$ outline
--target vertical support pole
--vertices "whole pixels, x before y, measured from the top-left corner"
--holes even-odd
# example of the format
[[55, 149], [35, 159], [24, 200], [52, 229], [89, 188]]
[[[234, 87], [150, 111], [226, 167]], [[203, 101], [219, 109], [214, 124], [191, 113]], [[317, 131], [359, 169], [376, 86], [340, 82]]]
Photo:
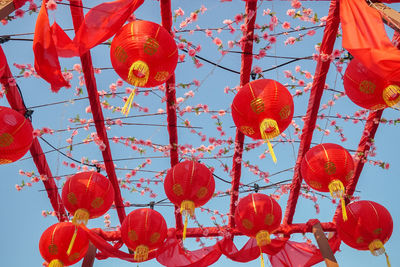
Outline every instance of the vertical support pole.
[[324, 260], [327, 267], [339, 267], [339, 266], [328, 242], [328, 240], [324, 233], [324, 232], [320, 223], [321, 222], [318, 222], [312, 226], [312, 231], [316, 240], [322, 256]]
[[87, 252], [84, 258], [82, 263], [82, 267], [93, 267], [94, 262], [97, 248], [90, 242], [89, 243], [89, 247]]

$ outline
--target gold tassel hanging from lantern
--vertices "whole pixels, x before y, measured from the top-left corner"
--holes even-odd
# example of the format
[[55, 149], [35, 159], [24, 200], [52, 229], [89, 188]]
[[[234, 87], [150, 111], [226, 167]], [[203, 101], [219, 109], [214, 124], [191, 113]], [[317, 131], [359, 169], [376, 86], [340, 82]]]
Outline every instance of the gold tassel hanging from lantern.
[[74, 216], [72, 220], [72, 222], [75, 226], [75, 230], [72, 237], [67, 251], [67, 255], [70, 255], [72, 249], [77, 235], [78, 229], [78, 228], [81, 224], [86, 225], [90, 217], [90, 216], [89, 212], [85, 209], [77, 209], [74, 214]]
[[140, 245], [136, 247], [134, 254], [134, 260], [139, 262], [146, 261], [148, 259], [149, 249], [147, 246], [144, 245]]
[[182, 201], [180, 209], [181, 214], [185, 216], [185, 220], [184, 227], [182, 235], [182, 240], [185, 240], [186, 238], [186, 234], [188, 222], [188, 216], [193, 217], [194, 215], [195, 204], [193, 201], [187, 200], [183, 200], [185, 201]]
[[274, 162], [275, 164], [277, 161], [277, 159], [273, 149], [273, 147], [269, 140], [272, 139], [280, 134], [280, 132], [276, 121], [272, 119], [264, 119], [260, 125], [260, 132], [262, 137], [267, 143], [269, 151]]
[[261, 247], [267, 245], [271, 243], [270, 236], [269, 232], [264, 230], [262, 230], [258, 232], [256, 236], [257, 245], [259, 246], [260, 252], [261, 267], [263, 267], [265, 266], [264, 261], [262, 249]]
[[389, 267], [391, 267], [388, 254], [387, 254], [383, 244], [381, 240], [377, 239], [375, 239], [370, 243], [368, 247], [372, 255], [377, 256], [384, 254], [385, 254], [387, 265]]
[[48, 267], [64, 267], [64, 264], [60, 261], [61, 260], [56, 259], [52, 260], [49, 264]]
[[346, 221], [347, 221], [347, 215], [345, 202], [344, 195], [345, 189], [343, 184], [340, 180], [334, 179], [336, 180], [331, 181], [328, 187], [331, 195], [334, 199], [339, 198], [341, 202], [342, 212], [343, 220]]
[[398, 108], [400, 105], [400, 87], [392, 84], [386, 87], [383, 92], [383, 98], [386, 104], [390, 107], [394, 107]]
[[121, 113], [125, 115], [126, 116], [128, 116], [129, 113], [136, 93], [136, 89], [133, 89], [128, 98], [126, 102], [125, 103], [124, 107], [122, 108]]

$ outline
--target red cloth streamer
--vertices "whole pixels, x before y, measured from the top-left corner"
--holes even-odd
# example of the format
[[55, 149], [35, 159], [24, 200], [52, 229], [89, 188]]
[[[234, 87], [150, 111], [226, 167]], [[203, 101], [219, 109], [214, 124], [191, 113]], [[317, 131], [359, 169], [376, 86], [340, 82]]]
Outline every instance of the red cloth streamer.
[[56, 44], [58, 56], [63, 57], [70, 57], [82, 55], [94, 47], [112, 37], [122, 26], [132, 14], [145, 0], [118, 0], [116, 1], [103, 3], [92, 8], [86, 15], [82, 23], [79, 27], [73, 40], [70, 39], [57, 23], [52, 24], [52, 28], [53, 38]]
[[[366, 1], [352, 0], [340, 0], [340, 17], [342, 25], [343, 35], [343, 47], [346, 49], [366, 67], [373, 71], [384, 79], [392, 81], [400, 81], [400, 52], [391, 42], [387, 35], [380, 13], [367, 5]], [[384, 1], [385, 3], [394, 2], [396, 1]]]
[[[56, 185], [54, 181], [53, 176], [49, 167], [47, 163], [46, 157], [43, 151], [37, 138], [35, 138], [32, 143], [30, 148], [30, 152], [32, 156], [34, 162], [40, 175], [48, 178], [44, 180], [42, 180], [46, 190], [52, 206], [55, 212], [57, 217], [60, 222], [68, 220], [68, 216], [67, 215]], [[23, 103], [22, 98], [16, 85], [12, 85], [9, 83], [9, 79], [13, 78], [12, 74], [8, 66], [7, 61], [5, 61], [5, 68], [4, 73], [1, 79], [1, 83], [5, 86], [6, 96], [9, 103], [12, 108], [25, 116], [26, 109]], [[1, 47], [0, 48], [0, 53], [4, 53]]]
[[111, 2], [103, 3], [91, 9], [85, 17], [85, 18], [77, 29], [75, 38], [71, 40], [56, 22], [50, 27], [46, 5], [47, 0], [43, 0], [41, 9], [36, 24], [33, 47], [35, 58], [35, 69], [38, 74], [50, 84], [53, 92], [58, 92], [61, 88], [70, 84], [63, 78], [58, 57], [64, 57], [81, 56], [95, 46], [105, 41], [117, 32], [132, 13], [142, 4], [144, 0], [119, 0]]
[[18, 9], [24, 5], [25, 5], [26, 2], [28, 2], [28, 0], [13, 0], [14, 8], [17, 9]]
[[58, 92], [60, 88], [65, 86], [69, 86], [69, 84], [64, 78], [62, 74], [60, 65], [57, 54], [57, 50], [54, 42], [52, 36], [52, 30], [51, 32], [46, 5], [46, 0], [43, 0], [41, 8], [38, 17], [36, 21], [35, 32], [33, 43], [33, 49], [35, 57], [34, 64], [36, 72], [45, 80], [51, 84], [51, 90], [54, 92]]
[[[131, 262], [135, 262], [134, 257], [133, 255], [123, 252], [117, 249], [107, 242], [93, 231], [92, 231], [82, 224], [80, 227], [84, 230], [85, 230], [88, 235], [89, 240], [95, 245], [97, 249], [101, 251], [103, 256], [117, 258]], [[153, 259], [156, 255], [157, 251], [150, 251], [148, 259]]]
[[[83, 71], [90, 104], [97, 133], [99, 137], [105, 145], [105, 149], [102, 153], [107, 174], [109, 179], [113, 186], [115, 195], [114, 202], [121, 224], [126, 216], [118, 182], [115, 171], [114, 163], [113, 162], [109, 143], [107, 133], [105, 128], [104, 119], [97, 89], [96, 80], [95, 80], [90, 51], [81, 56], [82, 67]], [[71, 0], [71, 5], [70, 6], [75, 30], [78, 30], [83, 20], [82, 4], [82, 0]]]
[[[253, 14], [253, 16], [246, 16], [245, 25], [247, 25], [247, 32], [243, 34], [248, 38], [242, 42], [244, 43], [242, 48], [243, 52], [241, 59], [242, 63], [241, 63], [240, 86], [243, 86], [249, 82], [251, 70], [252, 62], [253, 41], [254, 35], [254, 24], [256, 19], [256, 15], [257, 1], [246, 2], [246, 15]], [[230, 209], [229, 213], [233, 216], [229, 216], [229, 226], [234, 229], [235, 223], [233, 215], [235, 211], [236, 206], [235, 204], [238, 198], [238, 190], [240, 181], [241, 173], [241, 165], [243, 149], [244, 138], [244, 134], [237, 129], [236, 131], [235, 144], [235, 150], [233, 157], [233, 161], [231, 173], [232, 179]]]
[[[166, 102], [168, 130], [169, 135], [170, 151], [170, 163], [172, 168], [179, 163], [178, 148], [177, 122], [176, 105], [175, 75], [172, 75], [167, 81], [165, 85], [166, 87]], [[172, 22], [171, 1], [169, 0], [161, 0], [160, 3], [162, 22], [162, 24], [167, 31], [171, 33]], [[179, 231], [183, 228], [182, 217], [181, 213], [179, 211], [181, 207], [175, 206], [175, 213], [176, 227]]]
[[[305, 119], [301, 140], [298, 151], [298, 155], [295, 167], [294, 175], [292, 181], [290, 193], [286, 208], [283, 224], [291, 224], [292, 222], [301, 186], [302, 178], [300, 172], [300, 166], [305, 153], [309, 150], [316, 122], [321, 99], [324, 89], [326, 78], [330, 65], [330, 60], [323, 62], [320, 56], [317, 63], [312, 89], [311, 87], [310, 96]], [[330, 6], [329, 12], [322, 42], [320, 49], [320, 53], [330, 55], [333, 49], [339, 25], [339, 0], [332, 0]]]
[[[305, 243], [301, 243], [292, 241], [288, 241], [282, 249], [281, 251], [274, 255], [269, 257], [272, 266], [277, 267], [287, 267], [298, 266], [307, 267], [312, 266], [324, 260], [319, 249], [315, 246], [311, 244]], [[341, 241], [336, 234], [329, 240], [329, 244], [334, 254], [339, 249]]]

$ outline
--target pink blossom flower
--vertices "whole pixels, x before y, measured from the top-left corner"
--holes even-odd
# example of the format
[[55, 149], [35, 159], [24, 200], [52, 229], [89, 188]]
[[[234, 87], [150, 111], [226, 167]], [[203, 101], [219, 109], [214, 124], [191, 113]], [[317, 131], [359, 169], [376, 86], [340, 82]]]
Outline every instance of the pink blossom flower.
[[290, 29], [290, 23], [286, 21], [282, 24], [282, 28], [285, 29]]
[[230, 40], [229, 42], [228, 40], [228, 46], [231, 50], [234, 46], [234, 41]]
[[185, 54], [180, 54], [179, 57], [179, 61], [182, 62], [183, 62], [185, 58]]
[[188, 54], [190, 57], [194, 57], [196, 55], [196, 51], [194, 49], [190, 49], [188, 52]]
[[309, 30], [307, 33], [307, 35], [312, 36], [316, 33], [315, 30]]
[[179, 16], [183, 16], [184, 14], [184, 10], [183, 10], [180, 8], [179, 8], [173, 12], [176, 14], [174, 15]]
[[276, 43], [276, 37], [274, 36], [269, 36], [268, 39], [268, 41], [272, 44]]
[[207, 37], [211, 37], [212, 35], [212, 31], [207, 29], [206, 28], [205, 33]]
[[288, 39], [284, 42], [286, 46], [287, 45], [290, 44], [288, 45], [293, 45], [295, 43], [296, 39], [297, 38], [291, 37], [287, 38]]
[[258, 74], [262, 72], [262, 69], [258, 66], [254, 66], [252, 72]]
[[48, 10], [52, 10], [53, 11], [57, 9], [57, 3], [53, 0], [49, 0], [46, 5], [46, 6]]
[[193, 11], [190, 15], [191, 20], [193, 21], [197, 21], [198, 17], [198, 14], [194, 12]]
[[293, 8], [298, 9], [302, 6], [301, 2], [297, 0], [292, 0], [291, 5]]
[[234, 17], [236, 24], [239, 24], [239, 21], [240, 23], [243, 19], [243, 15], [242, 14], [238, 14]]
[[21, 18], [24, 16], [25, 13], [26, 12], [20, 9], [17, 9], [15, 12], [15, 16]]
[[288, 16], [293, 17], [295, 14], [295, 9], [288, 9], [286, 13]]
[[213, 42], [218, 46], [222, 46], [222, 42], [220, 38], [216, 37], [217, 38], [214, 38]]

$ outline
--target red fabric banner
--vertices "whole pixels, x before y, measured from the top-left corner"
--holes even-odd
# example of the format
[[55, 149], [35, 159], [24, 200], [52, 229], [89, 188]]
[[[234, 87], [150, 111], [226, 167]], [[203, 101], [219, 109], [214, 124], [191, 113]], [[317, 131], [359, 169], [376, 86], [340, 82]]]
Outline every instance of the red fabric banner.
[[[269, 257], [272, 267], [291, 267], [298, 266], [307, 267], [312, 266], [324, 260], [318, 248], [314, 244], [303, 243], [288, 241], [285, 245], [281, 251], [274, 255]], [[334, 254], [339, 249], [341, 241], [336, 234], [329, 240], [329, 244]]]
[[116, 1], [103, 3], [92, 8], [90, 10], [85, 16], [84, 20], [77, 31], [73, 40], [72, 41], [56, 22], [52, 26], [52, 33], [57, 49], [58, 57], [70, 57], [82, 55], [92, 48], [112, 37], [122, 26], [132, 14], [145, 0], [118, 0]]
[[[176, 238], [176, 229], [170, 228], [168, 232], [168, 236], [162, 247], [156, 251], [150, 251], [149, 259], [156, 258], [159, 263], [165, 266], [186, 267], [205, 267], [213, 264], [223, 255], [235, 262], [247, 262], [252, 261], [260, 257], [260, 250], [255, 239], [250, 238], [246, 244], [240, 249], [236, 247], [231, 238], [224, 238], [212, 246], [202, 248], [194, 251], [190, 251], [183, 248], [181, 241]], [[311, 266], [323, 260], [318, 248], [312, 244], [289, 241], [287, 238], [277, 238], [272, 240], [269, 245], [262, 247], [262, 252], [268, 254], [272, 265], [276, 267], [307, 266]], [[101, 236], [107, 237], [109, 235], [98, 229], [89, 230], [85, 227], [82, 228], [88, 232], [90, 241], [101, 251], [96, 257], [99, 259], [105, 259], [108, 257], [113, 257], [133, 262], [133, 255], [120, 251], [121, 244], [119, 243], [113, 246], [104, 240]], [[339, 249], [340, 243], [340, 239], [335, 235], [328, 241], [334, 253]]]
[[47, 0], [43, 0], [42, 4], [36, 24], [33, 47], [35, 58], [35, 68], [37, 73], [45, 80], [50, 83], [53, 92], [58, 92], [61, 87], [68, 86], [68, 82], [63, 78], [58, 57], [70, 57], [83, 55], [87, 51], [111, 37], [118, 31], [133, 12], [142, 4], [144, 0], [119, 0], [111, 2], [103, 3], [91, 9], [87, 14], [79, 29], [77, 29], [75, 38], [72, 41], [56, 22], [50, 27], [46, 5]]
[[[392, 43], [387, 35], [380, 13], [367, 5], [366, 1], [352, 0], [340, 0], [340, 17], [342, 25], [343, 35], [343, 47], [346, 49], [365, 66], [377, 74], [384, 79], [392, 81], [400, 81], [400, 52]], [[393, 1], [383, 1], [388, 3]]]
[[36, 72], [45, 80], [51, 84], [51, 90], [54, 92], [58, 92], [61, 87], [68, 86], [69, 84], [64, 78], [61, 72], [60, 64], [58, 59], [56, 47], [52, 37], [52, 33], [50, 27], [46, 5], [46, 0], [43, 0], [42, 4], [36, 23], [34, 39], [33, 44], [33, 50], [35, 57], [34, 64]]

